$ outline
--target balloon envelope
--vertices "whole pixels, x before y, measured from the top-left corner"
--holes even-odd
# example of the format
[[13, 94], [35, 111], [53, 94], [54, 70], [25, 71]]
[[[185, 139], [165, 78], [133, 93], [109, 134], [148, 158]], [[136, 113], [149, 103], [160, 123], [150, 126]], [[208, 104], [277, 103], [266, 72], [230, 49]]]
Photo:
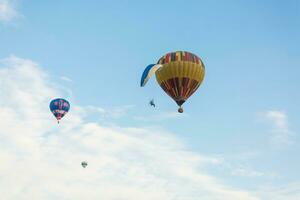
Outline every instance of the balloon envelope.
[[83, 161], [81, 164], [83, 168], [87, 167], [88, 163], [87, 165], [87, 162]]
[[68, 101], [64, 99], [60, 98], [56, 98], [58, 99], [53, 99], [50, 103], [50, 110], [56, 118], [58, 121], [67, 114], [70, 108], [70, 105]]
[[[143, 74], [141, 82], [141, 86], [144, 86], [152, 74], [155, 73], [157, 82], [164, 91], [180, 106], [196, 91], [201, 84], [204, 78], [205, 72], [205, 67], [202, 61], [199, 57], [192, 53], [185, 51], [175, 51], [177, 52], [172, 52], [165, 55], [158, 60], [157, 64], [153, 65], [148, 65]], [[183, 113], [183, 108], [179, 111]], [[160, 66], [159, 68], [154, 66]]]

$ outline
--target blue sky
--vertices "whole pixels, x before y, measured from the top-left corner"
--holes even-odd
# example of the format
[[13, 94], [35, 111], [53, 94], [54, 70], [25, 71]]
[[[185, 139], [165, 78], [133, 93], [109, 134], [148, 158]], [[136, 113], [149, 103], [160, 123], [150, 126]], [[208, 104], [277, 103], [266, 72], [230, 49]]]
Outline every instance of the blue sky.
[[[10, 59], [9, 63], [23, 63], [24, 59], [33, 61], [43, 73], [47, 74], [51, 90], [57, 90], [53, 94], [60, 94], [73, 104], [83, 108], [90, 107], [102, 109], [100, 113], [92, 113], [85, 123], [96, 122], [106, 127], [116, 126], [121, 128], [132, 127], [167, 133], [175, 137], [184, 145], [184, 149], [195, 154], [203, 155], [219, 160], [217, 166], [204, 168], [206, 173], [220, 180], [224, 185], [252, 192], [257, 199], [271, 198], [264, 195], [278, 188], [293, 189], [292, 195], [277, 194], [278, 199], [297, 199], [300, 195], [299, 131], [300, 95], [299, 91], [300, 57], [300, 1], [201, 1], [147, 1], [88, 1], [18, 1], [0, 0], [0, 59]], [[175, 113], [177, 109], [176, 104], [163, 92], [153, 78], [144, 89], [139, 87], [140, 76], [147, 65], [156, 62], [165, 53], [177, 50], [187, 50], [201, 57], [206, 67], [206, 75], [203, 83], [196, 93], [184, 104], [185, 114], [181, 115]], [[148, 101], [154, 98], [159, 108], [153, 109], [148, 106]]]

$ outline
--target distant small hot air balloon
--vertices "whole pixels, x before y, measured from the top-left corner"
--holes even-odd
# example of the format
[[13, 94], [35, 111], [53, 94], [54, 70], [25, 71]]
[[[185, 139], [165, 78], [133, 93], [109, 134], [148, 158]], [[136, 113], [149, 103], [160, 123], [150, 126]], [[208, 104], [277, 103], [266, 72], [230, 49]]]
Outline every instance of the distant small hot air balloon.
[[82, 161], [81, 164], [83, 168], [86, 168], [88, 164], [86, 161]]
[[56, 98], [58, 99], [54, 99], [50, 102], [50, 106], [49, 106], [51, 111], [56, 118], [58, 123], [60, 122], [58, 121], [66, 115], [64, 114], [67, 114], [70, 108], [70, 105], [68, 101], [64, 99], [60, 98]]
[[142, 88], [155, 72], [157, 82], [164, 91], [176, 102], [179, 107], [178, 112], [182, 113], [183, 111], [182, 105], [198, 88], [201, 84], [204, 78], [205, 72], [205, 67], [201, 59], [196, 55], [186, 51], [175, 51], [177, 52], [172, 52], [165, 55], [158, 60], [157, 64], [151, 64], [147, 66], [142, 75], [140, 84]]

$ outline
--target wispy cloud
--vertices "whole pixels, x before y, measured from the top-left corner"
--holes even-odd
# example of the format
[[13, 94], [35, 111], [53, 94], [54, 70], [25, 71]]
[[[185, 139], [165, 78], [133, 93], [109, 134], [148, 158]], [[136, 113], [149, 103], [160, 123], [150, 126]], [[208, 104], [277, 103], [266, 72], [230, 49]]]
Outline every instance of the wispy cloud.
[[219, 165], [216, 166], [220, 168], [228, 175], [229, 174], [232, 176], [248, 178], [255, 178], [264, 176], [265, 177], [271, 177], [271, 173], [266, 173], [253, 168], [248, 163], [249, 160], [257, 155], [257, 152], [252, 151], [250, 152], [241, 152], [229, 155], [223, 155], [213, 156], [219, 161], [215, 163]]
[[66, 76], [61, 76], [60, 79], [67, 82], [73, 82], [72, 79]]
[[0, 22], [4, 22], [6, 23], [11, 21], [17, 17], [19, 16], [19, 15], [15, 7], [15, 1], [9, 0], [0, 0]]
[[300, 182], [292, 182], [294, 183], [290, 183], [283, 186], [279, 186], [275, 187], [270, 185], [268, 186], [261, 187], [257, 193], [262, 199], [282, 200], [299, 200], [300, 198]]
[[161, 112], [161, 111], [151, 115], [135, 116], [134, 118], [135, 120], [142, 121], [159, 121], [166, 120], [175, 119], [183, 117], [187, 117], [188, 115], [184, 113], [179, 113], [174, 111], [170, 112]]
[[[32, 61], [13, 56], [1, 61], [0, 66], [0, 149], [0, 187], [2, 199], [45, 199], [103, 199], [110, 200], [117, 199], [130, 200], [134, 199], [147, 200], [179, 200], [183, 199], [196, 200], [200, 197], [204, 200], [221, 200], [232, 199], [255, 200], [260, 199], [250, 192], [228, 186], [216, 177], [210, 175], [201, 170], [203, 165], [214, 165], [220, 161], [215, 159], [185, 150], [185, 146], [176, 137], [162, 131], [154, 133], [151, 129], [130, 127], [108, 127], [87, 121], [82, 116], [80, 112], [88, 108], [77, 105], [73, 106], [60, 125], [56, 124], [48, 109], [49, 100], [54, 96], [59, 96], [60, 92], [49, 84], [48, 76]], [[89, 164], [84, 170], [80, 165], [81, 160], [87, 160]], [[103, 109], [97, 110], [101, 113], [105, 113]]]
[[122, 117], [126, 115], [131, 109], [135, 107], [134, 105], [113, 106], [109, 107], [103, 107], [88, 105], [90, 106], [81, 106], [83, 112], [85, 112], [85, 116], [92, 113], [98, 113], [100, 114], [100, 118], [107, 119], [117, 119]]
[[273, 110], [265, 112], [259, 114], [265, 120], [271, 123], [272, 128], [272, 132], [273, 134], [271, 138], [271, 142], [274, 144], [278, 144], [283, 145], [281, 144], [289, 145], [293, 143], [292, 138], [292, 133], [289, 128], [288, 121], [288, 117], [286, 113], [282, 111], [274, 110]]
[[248, 177], [260, 177], [265, 175], [265, 173], [257, 171], [247, 167], [239, 167], [231, 170], [231, 174], [235, 176]]

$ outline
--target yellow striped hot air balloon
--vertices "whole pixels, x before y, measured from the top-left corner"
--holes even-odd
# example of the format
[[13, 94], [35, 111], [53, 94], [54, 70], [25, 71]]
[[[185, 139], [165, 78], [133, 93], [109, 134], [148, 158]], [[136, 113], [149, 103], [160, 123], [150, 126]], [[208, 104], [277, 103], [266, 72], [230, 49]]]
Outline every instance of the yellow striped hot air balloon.
[[160, 58], [157, 64], [152, 64], [147, 66], [142, 76], [141, 81], [142, 88], [147, 82], [151, 76], [155, 73], [157, 82], [166, 93], [177, 103], [179, 107], [178, 112], [183, 113], [182, 105], [198, 88], [201, 84], [204, 78], [205, 72], [205, 68], [203, 63], [201, 59], [196, 55], [186, 51], [175, 51], [167, 54]]

